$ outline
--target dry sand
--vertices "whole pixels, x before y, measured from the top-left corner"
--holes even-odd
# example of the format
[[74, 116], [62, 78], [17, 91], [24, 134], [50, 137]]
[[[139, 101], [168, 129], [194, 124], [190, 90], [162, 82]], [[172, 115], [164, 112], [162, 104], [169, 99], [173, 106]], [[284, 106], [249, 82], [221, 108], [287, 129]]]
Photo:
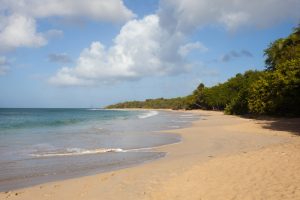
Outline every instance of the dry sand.
[[26, 199], [30, 200], [63, 199], [109, 200], [114, 199], [159, 199], [163, 200], [172, 199], [210, 199], [214, 200], [223, 199], [276, 199], [300, 199], [300, 138], [293, 134], [299, 134], [299, 119], [287, 120], [268, 120], [260, 121], [225, 115], [219, 112], [199, 111], [192, 111], [202, 115], [201, 119], [193, 123], [191, 127], [173, 131], [182, 135], [183, 141], [178, 144], [163, 146], [155, 150], [168, 152], [167, 156], [159, 160], [130, 168], [96, 175], [45, 184], [4, 193], [0, 193], [0, 199]]

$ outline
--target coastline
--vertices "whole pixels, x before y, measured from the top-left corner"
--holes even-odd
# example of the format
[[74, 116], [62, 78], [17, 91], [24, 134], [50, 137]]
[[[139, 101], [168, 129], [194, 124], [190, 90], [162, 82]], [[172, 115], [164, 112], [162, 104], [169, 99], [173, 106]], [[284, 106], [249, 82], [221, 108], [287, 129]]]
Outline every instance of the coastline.
[[281, 199], [286, 196], [290, 199], [296, 199], [300, 197], [300, 190], [298, 186], [300, 182], [300, 176], [298, 172], [300, 168], [300, 157], [297, 153], [300, 149], [300, 139], [285, 131], [280, 131], [263, 128], [267, 122], [225, 115], [220, 112], [210, 111], [184, 111], [199, 114], [203, 116], [187, 128], [171, 130], [162, 132], [180, 134], [183, 142], [157, 147], [155, 151], [168, 153], [166, 157], [140, 165], [115, 171], [78, 178], [48, 183], [18, 190], [0, 193], [0, 199], [97, 199], [101, 196], [101, 199], [201, 199], [245, 199], [249, 198], [260, 199]]

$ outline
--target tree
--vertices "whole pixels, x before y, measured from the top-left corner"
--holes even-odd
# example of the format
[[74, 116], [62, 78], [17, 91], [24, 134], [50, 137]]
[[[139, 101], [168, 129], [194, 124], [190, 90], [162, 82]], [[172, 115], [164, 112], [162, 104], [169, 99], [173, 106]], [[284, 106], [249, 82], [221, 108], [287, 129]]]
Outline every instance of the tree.
[[286, 38], [281, 38], [270, 44], [270, 46], [265, 50], [265, 54], [263, 54], [267, 57], [265, 61], [267, 68], [267, 70], [271, 70], [272, 71], [276, 70], [276, 66], [280, 64], [285, 62], [286, 60], [290, 60], [298, 58], [300, 53], [300, 23], [294, 30], [292, 34], [291, 34]]
[[192, 94], [185, 97], [181, 97], [169, 99], [148, 99], [145, 101], [139, 101], [127, 102], [109, 106], [111, 108], [134, 108], [161, 108], [184, 109], [201, 109], [224, 110], [228, 114], [242, 114], [253, 113], [257, 114], [290, 115], [300, 115], [300, 24], [288, 37], [279, 39], [270, 44], [265, 51], [266, 61], [266, 70], [262, 71], [248, 71], [243, 74], [239, 74], [223, 83], [218, 84], [212, 87], [206, 87], [201, 83]]
[[276, 65], [276, 70], [271, 72], [267, 72], [255, 83], [251, 89], [251, 94], [249, 100], [249, 106], [250, 112], [258, 114], [290, 115], [300, 115], [300, 58], [296, 59], [286, 61], [286, 62]]

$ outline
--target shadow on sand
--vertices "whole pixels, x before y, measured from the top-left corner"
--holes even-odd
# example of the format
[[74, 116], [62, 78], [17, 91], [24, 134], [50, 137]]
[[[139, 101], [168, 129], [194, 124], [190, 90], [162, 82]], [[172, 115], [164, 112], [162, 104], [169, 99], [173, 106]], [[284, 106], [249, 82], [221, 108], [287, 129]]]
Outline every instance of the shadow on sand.
[[250, 119], [251, 118], [257, 120], [257, 123], [262, 124], [262, 127], [268, 129], [278, 131], [286, 131], [292, 133], [292, 134], [300, 136], [300, 118], [286, 118], [268, 117], [244, 117]]

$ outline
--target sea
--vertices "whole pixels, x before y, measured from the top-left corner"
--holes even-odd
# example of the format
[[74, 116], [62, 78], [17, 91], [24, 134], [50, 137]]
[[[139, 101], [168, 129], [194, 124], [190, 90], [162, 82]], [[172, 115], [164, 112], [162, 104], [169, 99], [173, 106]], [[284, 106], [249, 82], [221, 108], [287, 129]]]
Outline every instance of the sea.
[[154, 147], [180, 142], [180, 136], [175, 134], [163, 133], [160, 131], [183, 128], [189, 125], [195, 120], [199, 118], [199, 116], [182, 112], [178, 112], [147, 110], [112, 110], [87, 108], [73, 109], [53, 108], [49, 109], [29, 108], [2, 108], [0, 111], [0, 191], [6, 191], [30, 186], [47, 182], [95, 174], [128, 167], [158, 159], [166, 155], [166, 152], [158, 152], [153, 150]]

